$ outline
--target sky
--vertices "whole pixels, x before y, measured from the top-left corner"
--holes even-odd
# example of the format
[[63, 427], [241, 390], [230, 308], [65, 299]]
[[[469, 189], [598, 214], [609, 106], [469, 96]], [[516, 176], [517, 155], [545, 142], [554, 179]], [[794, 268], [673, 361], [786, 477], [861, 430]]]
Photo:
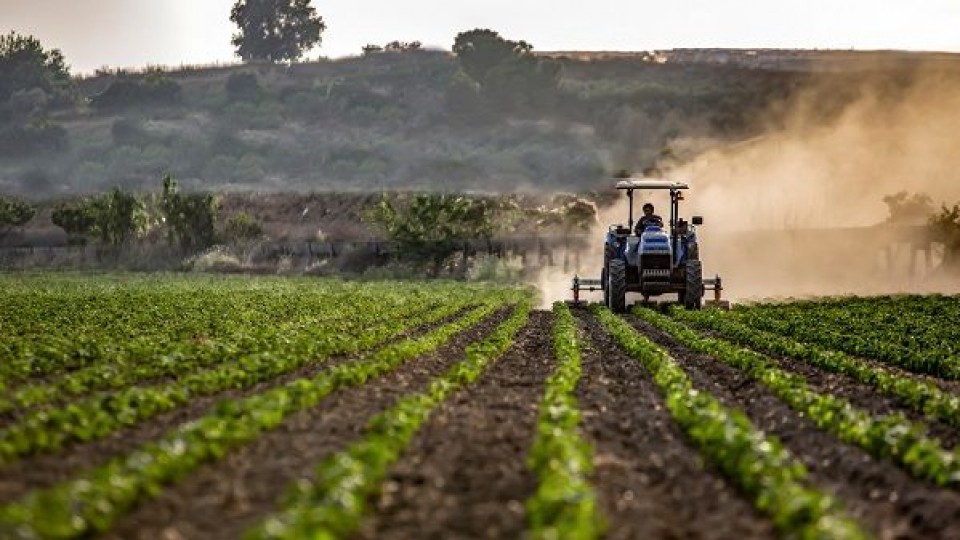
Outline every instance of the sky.
[[[406, 0], [312, 1], [328, 26], [320, 47], [309, 54], [308, 58], [358, 55], [363, 44], [418, 40], [428, 47], [450, 49], [457, 33], [475, 28], [491, 28], [508, 39], [526, 40], [542, 51], [573, 50], [636, 51], [692, 47], [773, 48], [897, 49], [960, 52], [960, 0], [725, 0], [632, 0], [486, 0], [480, 3], [437, 0]], [[236, 29], [228, 19], [233, 0], [0, 0], [0, 31], [35, 35], [48, 48], [60, 48], [74, 73], [91, 73], [99, 67], [228, 63], [237, 61], [229, 40]]]

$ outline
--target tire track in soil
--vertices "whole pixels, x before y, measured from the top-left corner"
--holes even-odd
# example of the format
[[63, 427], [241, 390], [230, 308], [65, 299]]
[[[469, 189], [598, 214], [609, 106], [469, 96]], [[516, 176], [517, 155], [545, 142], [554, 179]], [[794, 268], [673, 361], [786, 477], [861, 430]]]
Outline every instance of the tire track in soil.
[[165, 489], [157, 498], [146, 500], [100, 538], [113, 540], [180, 539], [216, 540], [240, 538], [245, 529], [275, 510], [291, 484], [301, 479], [311, 479], [320, 460], [362, 438], [368, 419], [387, 408], [405, 395], [426, 389], [430, 381], [461, 360], [466, 346], [488, 335], [511, 311], [504, 308], [471, 329], [461, 333], [433, 353], [410, 360], [389, 373], [360, 386], [337, 390], [313, 408], [294, 414], [274, 430], [264, 433], [253, 441], [229, 453], [220, 461], [203, 465], [183, 480]]
[[[260, 393], [302, 377], [311, 377], [336, 365], [355, 360], [359, 355], [340, 355], [312, 361], [298, 369], [245, 389], [235, 389], [192, 399], [188, 404], [126, 428], [122, 428], [105, 437], [84, 443], [75, 443], [66, 447], [65, 451], [25, 458], [0, 467], [0, 503], [12, 501], [24, 495], [29, 490], [46, 488], [73, 478], [83, 470], [100, 466], [114, 458], [131, 452], [146, 442], [157, 439], [175, 427], [205, 415], [219, 402], [228, 399], [241, 399]], [[454, 315], [433, 323], [409, 330], [371, 350], [415, 336], [420, 335], [460, 317], [470, 308], [466, 307]]]
[[534, 439], [539, 405], [543, 395], [545, 381], [556, 365], [552, 349], [552, 313], [545, 311], [531, 311], [529, 322], [518, 334], [511, 348], [472, 384], [456, 393], [436, 410], [414, 438], [404, 455], [391, 469], [372, 512], [354, 537], [364, 539], [421, 539], [520, 538], [526, 528], [524, 502], [536, 490], [536, 478], [526, 467], [526, 457]]
[[912, 478], [889, 459], [875, 459], [859, 448], [842, 442], [787, 406], [768, 390], [742, 372], [710, 356], [693, 351], [683, 346], [664, 333], [632, 316], [626, 316], [632, 325], [670, 353], [690, 376], [697, 388], [708, 391], [725, 405], [742, 409], [759, 428], [779, 438], [792, 453], [805, 464], [814, 484], [833, 493], [843, 502], [849, 513], [878, 538], [903, 540], [960, 539], [960, 493], [936, 487], [923, 481]]
[[769, 519], [762, 515], [712, 466], [704, 464], [699, 452], [691, 446], [665, 406], [663, 398], [647, 370], [635, 359], [624, 353], [593, 316], [577, 312], [583, 343], [583, 374], [578, 390], [578, 398], [584, 419], [584, 432], [595, 447], [595, 482], [603, 510], [609, 521], [608, 539], [662, 538], [677, 539], [775, 538], [776, 534]]

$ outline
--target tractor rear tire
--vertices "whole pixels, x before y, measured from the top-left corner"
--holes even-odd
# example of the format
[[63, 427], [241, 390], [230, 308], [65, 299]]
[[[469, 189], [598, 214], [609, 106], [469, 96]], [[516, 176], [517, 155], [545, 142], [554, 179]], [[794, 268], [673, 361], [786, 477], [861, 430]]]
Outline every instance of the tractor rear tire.
[[607, 269], [607, 285], [605, 293], [607, 297], [607, 305], [614, 313], [622, 313], [626, 311], [626, 262], [620, 259], [613, 259], [609, 261]]
[[702, 263], [698, 260], [688, 260], [685, 264], [685, 288], [682, 294], [682, 302], [685, 308], [689, 310], [697, 310], [701, 309], [702, 299], [704, 293], [702, 277]]

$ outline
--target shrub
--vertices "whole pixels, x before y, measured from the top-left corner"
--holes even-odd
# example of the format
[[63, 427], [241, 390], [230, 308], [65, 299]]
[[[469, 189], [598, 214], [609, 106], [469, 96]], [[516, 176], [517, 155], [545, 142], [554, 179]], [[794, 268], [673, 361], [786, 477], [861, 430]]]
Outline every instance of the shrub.
[[36, 213], [35, 207], [19, 199], [8, 197], [0, 196], [0, 234], [4, 234], [14, 227], [21, 227], [31, 220]]
[[247, 102], [234, 102], [224, 108], [223, 115], [226, 123], [235, 128], [244, 129], [259, 129], [263, 130], [280, 128], [283, 123], [283, 109], [278, 103], [264, 103], [258, 104]]
[[125, 78], [115, 81], [103, 92], [91, 98], [91, 104], [96, 108], [103, 110], [113, 110], [139, 106], [173, 105], [179, 102], [181, 97], [181, 87], [179, 83], [159, 73], [155, 73], [141, 80]]
[[115, 247], [119, 246], [133, 238], [143, 236], [149, 228], [149, 221], [145, 203], [142, 199], [133, 194], [123, 192], [117, 187], [108, 193], [82, 203], [85, 207], [83, 211], [91, 214], [93, 220], [88, 231], [97, 236], [102, 243]]
[[42, 119], [33, 121], [25, 125], [13, 125], [0, 129], [0, 156], [16, 156], [64, 151], [68, 146], [68, 135], [66, 130], [60, 125]]
[[245, 212], [242, 212], [229, 218], [224, 225], [223, 238], [228, 243], [242, 243], [251, 241], [262, 237], [264, 232], [262, 224]]
[[139, 146], [149, 141], [150, 137], [143, 128], [138, 120], [127, 117], [115, 119], [111, 127], [111, 134], [115, 145], [130, 145]]
[[258, 101], [261, 89], [256, 74], [252, 73], [234, 73], [229, 76], [225, 84], [225, 89], [228, 100], [233, 101]]
[[216, 238], [214, 225], [219, 204], [215, 197], [210, 194], [183, 194], [179, 192], [177, 181], [168, 175], [163, 181], [163, 191], [158, 205], [169, 232], [168, 239], [171, 245], [175, 245], [185, 252], [192, 252], [212, 246]]

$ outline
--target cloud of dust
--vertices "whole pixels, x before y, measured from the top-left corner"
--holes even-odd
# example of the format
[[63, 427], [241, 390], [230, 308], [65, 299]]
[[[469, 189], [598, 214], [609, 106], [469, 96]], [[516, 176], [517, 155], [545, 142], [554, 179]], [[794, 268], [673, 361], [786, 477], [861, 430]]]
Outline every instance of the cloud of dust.
[[[681, 216], [703, 215], [706, 223], [698, 229], [705, 276], [722, 275], [726, 298], [736, 301], [772, 297], [909, 292], [960, 292], [960, 279], [937, 269], [940, 254], [935, 246], [926, 252], [912, 250], [909, 233], [905, 238], [876, 225], [885, 221], [889, 213], [882, 197], [901, 191], [928, 193], [937, 204], [960, 201], [960, 93], [960, 71], [913, 66], [909, 72], [866, 72], [862, 76], [844, 75], [842, 93], [846, 100], [838, 103], [836, 74], [816, 75], [786, 103], [770, 111], [770, 127], [762, 136], [731, 144], [715, 145], [688, 161], [668, 165], [666, 177], [687, 181], [692, 186], [681, 206]], [[609, 223], [626, 223], [626, 200], [602, 212], [588, 248], [581, 254], [589, 278], [600, 271], [603, 233]], [[570, 297], [569, 276], [544, 271], [537, 281], [546, 301]], [[654, 202], [666, 220], [668, 198], [661, 193]], [[636, 212], [647, 195], [638, 191]], [[599, 292], [585, 297], [599, 300]], [[699, 141], [677, 141], [696, 146]]]
[[881, 227], [866, 228], [884, 222], [889, 214], [883, 196], [905, 190], [930, 194], [936, 203], [960, 201], [960, 115], [960, 73], [919, 66], [906, 73], [864, 74], [861, 80], [847, 79], [845, 93], [855, 96], [828, 119], [824, 113], [836, 87], [836, 76], [822, 75], [787, 103], [781, 126], [757, 138], [707, 151], [670, 171], [670, 176], [691, 182], [688, 213], [704, 215], [706, 224], [700, 230], [705, 269], [722, 274], [732, 298], [909, 292], [960, 292], [960, 282], [936, 271], [937, 251], [913, 253], [910, 244]]

